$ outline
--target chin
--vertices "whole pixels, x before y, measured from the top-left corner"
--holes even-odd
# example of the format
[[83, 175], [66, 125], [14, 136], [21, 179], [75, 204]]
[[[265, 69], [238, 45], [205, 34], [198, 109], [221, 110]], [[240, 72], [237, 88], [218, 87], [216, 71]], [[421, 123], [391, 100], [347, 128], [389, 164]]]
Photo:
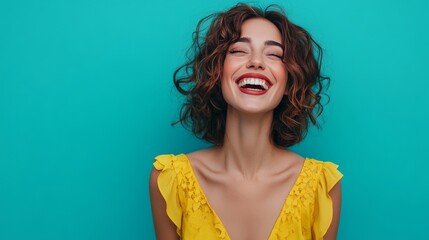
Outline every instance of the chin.
[[273, 113], [275, 106], [274, 107], [250, 106], [231, 106], [231, 104], [228, 108], [229, 111], [233, 111], [242, 114], [250, 114], [255, 115], [260, 114]]

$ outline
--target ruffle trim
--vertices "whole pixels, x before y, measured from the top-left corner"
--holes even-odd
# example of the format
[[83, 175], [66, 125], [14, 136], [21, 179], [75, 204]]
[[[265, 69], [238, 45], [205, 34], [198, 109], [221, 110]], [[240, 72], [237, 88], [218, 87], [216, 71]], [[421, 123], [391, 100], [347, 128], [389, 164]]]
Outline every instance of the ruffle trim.
[[331, 224], [333, 216], [333, 205], [332, 200], [329, 193], [332, 189], [342, 178], [343, 174], [337, 170], [338, 165], [334, 164], [330, 162], [322, 162], [322, 168], [320, 172], [319, 180], [317, 188], [317, 195], [316, 204], [317, 208], [315, 214], [316, 212], [313, 231], [314, 229], [315, 239], [323, 239], [323, 237], [327, 232]]
[[168, 216], [177, 227], [177, 234], [181, 237], [182, 215], [182, 208], [180, 204], [178, 192], [178, 185], [177, 174], [175, 168], [177, 161], [174, 161], [175, 156], [171, 154], [169, 155], [160, 155], [155, 158], [153, 165], [157, 170], [161, 171], [157, 181], [160, 192], [166, 202], [166, 212]]

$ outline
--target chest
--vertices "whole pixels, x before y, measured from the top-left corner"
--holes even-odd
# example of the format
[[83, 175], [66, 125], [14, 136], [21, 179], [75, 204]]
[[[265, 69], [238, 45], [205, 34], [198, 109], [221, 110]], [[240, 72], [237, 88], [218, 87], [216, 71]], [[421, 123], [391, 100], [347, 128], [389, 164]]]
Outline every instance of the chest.
[[211, 209], [217, 216], [231, 239], [259, 240], [264, 239], [268, 239], [277, 220], [280, 216], [290, 189], [290, 187], [286, 187], [275, 183], [247, 183], [249, 184], [229, 182], [228, 186], [218, 186], [214, 185], [206, 188], [211, 190], [205, 192], [207, 198]]
[[311, 204], [304, 205], [304, 198], [311, 202], [312, 194], [307, 190], [302, 189], [309, 186], [302, 177], [291, 175], [289, 181], [286, 177], [263, 182], [243, 182], [224, 179], [224, 181], [205, 179], [199, 182], [193, 177], [186, 185], [187, 190], [183, 192], [185, 201], [183, 205], [185, 210], [184, 224], [189, 226], [182, 229], [190, 235], [195, 236], [201, 234], [202, 239], [210, 240], [207, 236], [217, 235], [216, 239], [253, 240], [270, 239], [283, 239], [275, 237], [288, 231], [284, 226], [293, 229], [288, 221], [298, 224], [298, 228], [310, 226]]

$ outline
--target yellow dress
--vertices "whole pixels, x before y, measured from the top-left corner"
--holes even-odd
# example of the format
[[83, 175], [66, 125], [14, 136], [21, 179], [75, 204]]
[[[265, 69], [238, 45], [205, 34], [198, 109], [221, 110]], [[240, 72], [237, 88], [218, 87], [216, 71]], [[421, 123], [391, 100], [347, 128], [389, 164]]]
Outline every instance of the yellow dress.
[[[338, 165], [307, 158], [295, 183], [286, 199], [268, 240], [299, 239], [322, 239], [332, 220], [332, 201], [328, 193], [332, 188], [343, 176], [337, 169]], [[161, 193], [166, 202], [167, 207], [166, 211], [168, 216], [177, 227], [177, 234], [184, 240], [230, 240], [228, 234], [220, 219], [210, 206], [198, 182], [186, 154], [178, 155], [160, 155], [155, 158], [154, 167], [161, 171], [158, 180], [158, 186]]]

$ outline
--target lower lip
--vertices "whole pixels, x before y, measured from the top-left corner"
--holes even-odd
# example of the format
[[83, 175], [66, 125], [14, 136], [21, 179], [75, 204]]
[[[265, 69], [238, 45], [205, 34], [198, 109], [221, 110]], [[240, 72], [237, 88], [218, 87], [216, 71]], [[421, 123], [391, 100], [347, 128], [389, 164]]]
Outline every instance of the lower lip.
[[268, 91], [266, 90], [254, 90], [247, 88], [239, 88], [241, 92], [246, 93], [244, 94], [255, 95], [262, 95], [266, 93]]

